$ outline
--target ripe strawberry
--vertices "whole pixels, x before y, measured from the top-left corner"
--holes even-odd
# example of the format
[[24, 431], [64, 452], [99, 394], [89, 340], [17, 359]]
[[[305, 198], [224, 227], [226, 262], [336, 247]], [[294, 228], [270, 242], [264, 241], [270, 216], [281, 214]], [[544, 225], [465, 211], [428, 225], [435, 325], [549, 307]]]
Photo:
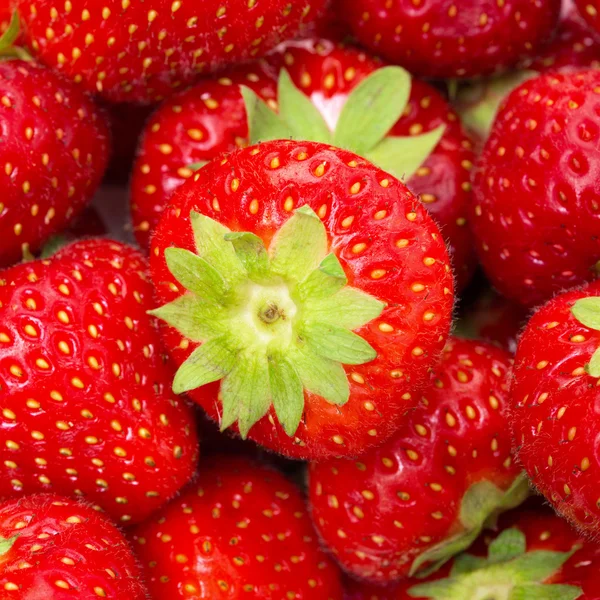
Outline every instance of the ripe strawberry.
[[561, 0], [455, 0], [422, 1], [410, 0], [340, 0], [338, 11], [343, 14], [353, 33], [361, 44], [397, 64], [404, 66], [416, 75], [440, 78], [466, 78], [498, 72], [516, 64], [525, 57], [532, 55], [550, 38], [559, 19]]
[[3, 600], [59, 600], [105, 598], [135, 600], [144, 600], [148, 596], [141, 580], [141, 572], [127, 542], [115, 526], [105, 517], [86, 504], [51, 494], [39, 494], [19, 499], [8, 500], [0, 504], [0, 587]]
[[146, 314], [152, 298], [152, 287], [145, 278], [146, 262], [136, 250], [110, 240], [89, 240], [69, 245], [49, 260], [28, 262], [0, 272], [3, 284], [0, 288], [0, 447], [4, 448], [0, 465], [0, 498], [44, 491], [89, 498], [122, 523], [141, 521], [171, 497], [192, 476], [197, 456], [197, 444], [193, 419], [183, 402], [174, 400], [166, 390], [172, 376], [162, 363], [160, 343], [154, 324]]
[[151, 273], [160, 301], [169, 303], [153, 313], [168, 323], [163, 332], [170, 355], [180, 367], [172, 386], [176, 393], [187, 392], [224, 429], [237, 423], [240, 433], [272, 449], [297, 458], [322, 458], [333, 455], [355, 455], [386, 440], [405, 418], [446, 340], [452, 306], [452, 275], [441, 234], [421, 204], [396, 179], [352, 153], [315, 142], [299, 143], [279, 140], [236, 151], [206, 165], [171, 196], [171, 205], [156, 229], [151, 248]]
[[200, 3], [187, 0], [156, 0], [151, 4], [126, 0], [91, 0], [84, 5], [72, 2], [58, 3], [52, 0], [16, 0], [28, 43], [43, 62], [84, 86], [86, 90], [100, 94], [112, 102], [149, 102], [158, 101], [194, 81], [200, 75], [263, 55], [280, 42], [301, 33], [306, 25], [318, 16], [326, 4], [325, 0], [304, 0], [296, 3], [285, 0], [205, 0]]
[[585, 288], [569, 291], [554, 298], [533, 316], [521, 337], [516, 355], [515, 376], [512, 390], [514, 409], [512, 422], [520, 460], [538, 489], [558, 511], [582, 531], [596, 537], [600, 531], [600, 487], [596, 473], [600, 467], [596, 446], [599, 419], [596, 408], [599, 396], [598, 385], [600, 354], [596, 353], [600, 339], [600, 282], [594, 282]]
[[364, 584], [348, 582], [346, 600], [410, 600], [416, 598], [435, 600], [498, 599], [564, 600], [597, 600], [600, 596], [600, 581], [597, 575], [600, 562], [600, 547], [584, 540], [561, 519], [545, 508], [510, 512], [501, 519], [499, 531], [492, 536], [483, 535], [469, 553], [458, 556], [452, 564], [423, 581], [408, 579], [396, 585], [382, 588]]
[[108, 133], [103, 115], [81, 91], [49, 70], [31, 61], [5, 60], [0, 62], [0, 168], [0, 265], [8, 265], [20, 259], [25, 249], [35, 253], [51, 235], [62, 230], [80, 213], [91, 198], [102, 178], [108, 157]]
[[381, 582], [392, 581], [417, 572], [426, 566], [439, 565], [469, 546], [488, 522], [501, 510], [518, 505], [528, 494], [528, 484], [511, 457], [511, 439], [507, 421], [510, 355], [486, 343], [453, 338], [448, 344], [430, 387], [424, 390], [422, 404], [412, 412], [394, 437], [381, 447], [360, 456], [356, 462], [338, 459], [311, 464], [309, 482], [312, 517], [321, 537], [345, 570], [355, 576]]
[[581, 15], [594, 32], [600, 32], [600, 0], [575, 0], [575, 4], [579, 10]]
[[213, 458], [203, 464], [199, 484], [194, 484], [150, 521], [137, 527], [133, 533], [135, 548], [144, 568], [150, 591], [155, 598], [192, 598], [196, 600], [242, 598], [268, 600], [290, 599], [305, 600], [341, 600], [342, 592], [338, 570], [320, 549], [300, 492], [278, 472], [245, 459], [221, 456]]
[[491, 282], [507, 298], [532, 306], [548, 298], [556, 291], [579, 284], [597, 276], [596, 264], [600, 258], [600, 238], [598, 234], [600, 219], [600, 182], [598, 141], [600, 118], [597, 111], [600, 85], [600, 74], [596, 70], [570, 74], [558, 73], [542, 76], [524, 83], [509, 96], [496, 121], [479, 161], [474, 178], [475, 199], [470, 222], [476, 237], [480, 259]]

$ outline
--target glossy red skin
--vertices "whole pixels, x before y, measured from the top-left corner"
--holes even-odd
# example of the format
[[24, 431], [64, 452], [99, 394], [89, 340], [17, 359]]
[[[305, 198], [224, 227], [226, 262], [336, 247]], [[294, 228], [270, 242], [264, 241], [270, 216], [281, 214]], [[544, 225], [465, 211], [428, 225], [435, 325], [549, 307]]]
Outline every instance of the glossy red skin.
[[[112, 102], [156, 102], [192, 83], [201, 75], [262, 56], [280, 42], [302, 33], [305, 27], [324, 10], [327, 0], [311, 0], [307, 2], [290, 2], [286, 0], [204, 0], [200, 3], [177, 0], [155, 0], [151, 6], [142, 2], [115, 0], [88, 0], [85, 4], [85, 13], [75, 7], [68, 13], [64, 3], [56, 4], [55, 0], [34, 0], [35, 11], [30, 10], [31, 0], [16, 0], [27, 39], [42, 61], [72, 79], [81, 83], [88, 91], [100, 94]], [[80, 56], [73, 57], [74, 48], [80, 49]]]
[[[407, 576], [415, 559], [425, 551], [464, 530], [459, 520], [460, 503], [466, 491], [474, 483], [487, 479], [502, 489], [508, 489], [522, 469], [511, 461], [511, 440], [508, 426], [510, 354], [483, 342], [450, 338], [430, 386], [422, 392], [427, 402], [414, 410], [394, 437], [381, 447], [359, 456], [357, 461], [334, 460], [311, 464], [309, 468], [309, 487], [311, 514], [321, 538], [345, 570], [354, 576], [380, 582], [389, 582]], [[417, 452], [417, 457], [409, 458], [408, 451]], [[469, 417], [467, 411], [475, 410], [475, 416]], [[496, 400], [490, 404], [490, 395]]]
[[[570, 585], [580, 587], [583, 593], [577, 600], [600, 600], [600, 581], [597, 575], [600, 562], [600, 547], [583, 539], [562, 519], [558, 517], [546, 507], [534, 509], [512, 511], [501, 517], [498, 530], [492, 534], [485, 532], [468, 552], [477, 556], [487, 557], [488, 545], [504, 529], [515, 527], [521, 530], [526, 536], [528, 551], [544, 550], [548, 551], [569, 552], [576, 546], [581, 546], [566, 562], [557, 573], [544, 582], [548, 583]], [[345, 600], [411, 600], [415, 598], [426, 598], [422, 596], [413, 596], [408, 593], [411, 587], [421, 583], [447, 577], [452, 565], [446, 565], [441, 570], [424, 580], [416, 579], [408, 579], [396, 585], [383, 588], [372, 585], [348, 581], [346, 587]]]
[[600, 0], [575, 0], [575, 4], [581, 15], [592, 30], [597, 33], [600, 32]]
[[79, 214], [90, 200], [102, 178], [108, 157], [108, 131], [102, 114], [79, 89], [44, 67], [32, 62], [8, 60], [0, 62], [0, 185], [2, 190], [0, 220], [0, 265], [5, 266], [18, 261], [22, 256], [22, 247], [25, 243], [33, 253], [53, 234], [61, 231]]
[[[571, 291], [556, 297], [532, 317], [520, 340], [515, 361], [515, 376], [512, 391], [514, 409], [512, 423], [519, 458], [535, 485], [562, 515], [587, 534], [596, 537], [600, 534], [600, 485], [595, 473], [600, 466], [597, 455], [597, 434], [600, 424], [597, 409], [600, 394], [596, 379], [587, 374], [584, 369], [600, 342], [600, 332], [591, 330], [580, 324], [570, 312], [571, 306], [580, 298], [600, 295], [600, 282], [595, 282], [586, 288]], [[584, 341], [573, 340], [573, 336], [583, 336]], [[591, 465], [586, 469], [585, 457]]]
[[[385, 0], [338, 0], [338, 8], [358, 40], [363, 46], [393, 62], [403, 66], [416, 75], [438, 78], [467, 78], [495, 73], [510, 68], [526, 57], [532, 55], [550, 38], [559, 19], [561, 0], [505, 0], [501, 5], [495, 0], [396, 0], [392, 3]], [[485, 18], [485, 26], [480, 24]]]
[[247, 144], [248, 131], [247, 118], [239, 85], [246, 85], [266, 100], [276, 100], [276, 73], [263, 62], [256, 62], [251, 65], [227, 72], [227, 76], [205, 80], [194, 87], [175, 95], [163, 104], [148, 121], [140, 145], [131, 180], [131, 213], [136, 239], [142, 248], [148, 248], [151, 234], [158, 223], [172, 192], [195, 173], [189, 166], [200, 161], [209, 161], [221, 154]]
[[149, 588], [155, 598], [208, 600], [243, 599], [277, 600], [291, 598], [298, 600], [341, 600], [342, 594], [339, 571], [319, 546], [299, 490], [276, 471], [244, 458], [220, 456], [203, 463], [199, 483], [193, 485], [152, 519], [134, 530], [132, 534], [135, 549], [142, 563]]
[[130, 247], [108, 240], [91, 240], [70, 244], [48, 261], [33, 261], [0, 272], [4, 285], [0, 287], [0, 387], [3, 391], [0, 419], [0, 442], [3, 460], [0, 466], [0, 498], [50, 491], [71, 496], [83, 496], [104, 509], [115, 520], [124, 524], [143, 520], [176, 493], [193, 474], [198, 453], [194, 421], [187, 405], [168, 394], [172, 372], [164, 366], [157, 330], [145, 311], [151, 307], [152, 287], [145, 277], [147, 265], [143, 257]]
[[[397, 428], [418, 398], [417, 390], [426, 383], [429, 369], [437, 359], [447, 337], [453, 300], [451, 271], [441, 234], [419, 201], [398, 181], [352, 153], [313, 142], [274, 141], [237, 151], [206, 166], [172, 194], [170, 209], [166, 211], [152, 240], [151, 271], [160, 304], [171, 301], [181, 294], [165, 263], [164, 249], [171, 246], [194, 250], [190, 221], [182, 217], [194, 209], [239, 231], [252, 231], [268, 244], [275, 232], [292, 214], [284, 208], [287, 197], [293, 197], [293, 210], [304, 203], [321, 215], [331, 241], [330, 249], [339, 257], [351, 285], [377, 297], [389, 305], [378, 318], [356, 331], [378, 351], [378, 357], [368, 364], [347, 368], [350, 385], [350, 400], [344, 407], [336, 407], [315, 394], [305, 394], [305, 414], [294, 438], [288, 437], [278, 423], [273, 410], [251, 428], [249, 437], [267, 447], [296, 458], [323, 458], [334, 455], [353, 456], [385, 441]], [[216, 421], [220, 414], [217, 382], [194, 390], [188, 394]], [[171, 356], [179, 366], [198, 345], [192, 342], [181, 347], [182, 336], [172, 328], [163, 326], [164, 338]], [[363, 185], [357, 194], [351, 195], [348, 190], [356, 181]], [[391, 325], [394, 331], [386, 333], [378, 328], [381, 321]], [[327, 167], [321, 178], [313, 172], [322, 163]], [[368, 244], [362, 252], [354, 253], [351, 248], [360, 243]], [[237, 192], [230, 191], [232, 178], [240, 179]], [[356, 218], [345, 229], [341, 222], [352, 215]], [[395, 245], [400, 238], [410, 241], [401, 249]], [[370, 274], [380, 269], [386, 272], [376, 280]], [[252, 214], [252, 199], [258, 200], [257, 214]], [[277, 169], [270, 166], [276, 157], [281, 165]], [[426, 257], [435, 259], [430, 267], [423, 262]], [[424, 286], [420, 291], [412, 291], [415, 283]], [[423, 320], [424, 313], [434, 313], [430, 320]]]
[[523, 84], [508, 97], [498, 116], [478, 163], [474, 176], [474, 200], [470, 221], [475, 235], [480, 259], [489, 279], [496, 289], [508, 298], [528, 306], [539, 304], [556, 292], [582, 283], [597, 276], [595, 265], [600, 258], [600, 164], [597, 144], [600, 127], [600, 97], [596, 91], [600, 85], [600, 72], [591, 70], [575, 73], [556, 73], [538, 77]]
[[0, 557], [0, 585], [3, 600], [96, 600], [100, 597], [122, 600], [146, 600], [147, 594], [141, 579], [141, 571], [128, 543], [119, 530], [103, 515], [88, 505], [53, 494], [39, 494], [0, 503], [0, 538], [18, 537], [9, 551]]

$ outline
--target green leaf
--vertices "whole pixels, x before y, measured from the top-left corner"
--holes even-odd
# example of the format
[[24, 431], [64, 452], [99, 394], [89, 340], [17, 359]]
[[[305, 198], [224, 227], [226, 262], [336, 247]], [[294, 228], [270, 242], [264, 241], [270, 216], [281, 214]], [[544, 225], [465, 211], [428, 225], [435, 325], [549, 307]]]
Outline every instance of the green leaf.
[[290, 129], [295, 139], [300, 140], [307, 140], [326, 143], [331, 143], [332, 134], [318, 109], [308, 97], [295, 86], [287, 70], [282, 69], [279, 76], [278, 87], [278, 93], [279, 115]]
[[600, 348], [597, 348], [592, 357], [589, 363], [585, 367], [588, 374], [593, 377], [598, 378], [600, 377]]
[[363, 156], [377, 144], [387, 134], [403, 113], [409, 99], [411, 88], [411, 78], [409, 73], [400, 67], [391, 66], [378, 69], [353, 89], [342, 110], [333, 137], [333, 145], [353, 151], [358, 154]]
[[254, 234], [247, 232], [234, 232], [225, 235], [225, 240], [231, 242], [239, 259], [251, 278], [264, 278], [267, 274], [269, 270], [269, 258], [263, 240]]
[[288, 436], [293, 437], [295, 434], [301, 420], [304, 408], [304, 393], [302, 383], [293, 366], [283, 358], [274, 356], [269, 362], [269, 376], [272, 401], [278, 419]]
[[254, 424], [266, 415], [271, 404], [268, 363], [265, 355], [260, 352], [249, 351], [242, 356], [238, 356], [232, 369], [222, 382], [220, 392], [223, 408], [221, 431], [229, 427], [237, 420], [240, 434], [245, 440], [249, 431]]
[[575, 600], [582, 598], [583, 590], [578, 587], [569, 585], [553, 584], [522, 584], [513, 589], [508, 600]]
[[170, 271], [180, 284], [190, 291], [206, 301], [218, 303], [222, 302], [228, 290], [226, 283], [218, 271], [209, 264], [206, 260], [187, 250], [179, 248], [166, 248], [165, 253], [166, 262]]
[[371, 150], [365, 154], [366, 158], [382, 169], [393, 175], [400, 180], [407, 181], [427, 159], [437, 146], [445, 131], [445, 126], [441, 125], [435, 129], [422, 135], [403, 137], [387, 137]]
[[199, 170], [209, 163], [211, 161], [199, 161], [188, 165], [188, 168], [194, 171], [198, 171]]
[[20, 22], [19, 17], [17, 11], [13, 11], [12, 15], [11, 20], [8, 27], [5, 31], [0, 38], [0, 52], [9, 48], [13, 45], [17, 38], [20, 32]]
[[245, 106], [247, 115], [250, 144], [253, 145], [263, 141], [282, 139], [290, 139], [293, 137], [292, 132], [284, 121], [252, 90], [245, 86], [241, 86], [241, 91]]
[[348, 281], [342, 266], [335, 254], [331, 253], [325, 257], [317, 269], [310, 274], [298, 287], [298, 293], [301, 301], [311, 297], [315, 299], [331, 296], [344, 287]]
[[377, 356], [377, 352], [361, 337], [346, 329], [329, 324], [309, 321], [301, 326], [299, 335], [303, 338], [311, 352], [323, 357], [343, 364], [358, 365], [373, 361]]
[[455, 579], [444, 579], [411, 586], [407, 592], [410, 597], [419, 598], [426, 598], [434, 600], [460, 600], [454, 595], [455, 587]]
[[237, 353], [227, 346], [225, 335], [208, 341], [196, 348], [179, 368], [174, 378], [172, 389], [175, 394], [181, 394], [212, 382], [220, 380], [230, 372], [236, 363]]
[[516, 528], [511, 528], [504, 531], [494, 540], [489, 544], [488, 554], [490, 562], [505, 562], [524, 554], [526, 550], [526, 538], [522, 531]]
[[576, 318], [578, 322], [587, 327], [594, 330], [600, 330], [600, 297], [588, 297], [580, 299], [576, 302], [571, 309], [572, 314]]
[[297, 282], [304, 280], [311, 272], [317, 268], [327, 253], [328, 242], [326, 230], [321, 220], [309, 206], [303, 206], [295, 211], [276, 233], [270, 245], [269, 252], [271, 259], [271, 271]]
[[466, 553], [455, 556], [450, 573], [452, 578], [475, 571], [484, 567], [487, 563], [486, 558], [471, 555]]
[[515, 584], [538, 582], [539, 583], [543, 582], [559, 571], [563, 564], [572, 556], [573, 552], [558, 552], [539, 550], [524, 554], [510, 562], [510, 571], [511, 581]]
[[10, 550], [16, 541], [19, 535], [15, 535], [9, 538], [0, 538], [0, 556], [6, 555]]

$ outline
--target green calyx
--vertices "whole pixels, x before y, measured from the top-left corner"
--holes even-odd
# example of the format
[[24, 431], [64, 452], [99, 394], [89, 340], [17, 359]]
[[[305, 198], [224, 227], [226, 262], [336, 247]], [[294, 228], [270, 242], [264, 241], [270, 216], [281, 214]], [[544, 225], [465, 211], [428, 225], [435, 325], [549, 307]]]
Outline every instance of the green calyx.
[[365, 364], [376, 358], [376, 351], [354, 331], [381, 315], [385, 305], [375, 298], [349, 286], [341, 264], [334, 254], [328, 252], [328, 237], [322, 221], [308, 206], [295, 211], [275, 235], [267, 249], [260, 238], [250, 232], [233, 232], [214, 220], [195, 212], [190, 215], [197, 253], [177, 248], [166, 248], [165, 257], [170, 272], [187, 291], [174, 301], [150, 312], [175, 328], [190, 341], [200, 343], [178, 370], [173, 383], [173, 392], [181, 394], [215, 381], [221, 381], [219, 397], [222, 403], [221, 428], [226, 428], [237, 422], [240, 433], [245, 438], [252, 426], [273, 406], [278, 419], [288, 436], [294, 436], [302, 417], [305, 391], [319, 395], [331, 404], [344, 405], [349, 399], [349, 383], [343, 365]]
[[364, 157], [399, 179], [408, 180], [433, 151], [443, 136], [445, 129], [443, 125], [425, 134], [406, 137], [387, 136], [388, 132], [401, 117], [409, 101], [411, 86], [411, 75], [401, 67], [390, 66], [377, 69], [352, 90], [339, 116], [335, 131], [331, 131], [317, 108], [307, 96], [294, 85], [287, 71], [282, 69], [278, 83], [278, 114], [274, 111], [249, 88], [241, 87], [247, 113], [251, 144], [278, 139], [290, 139], [316, 141], [350, 150]]
[[6, 555], [10, 550], [18, 538], [18, 534], [9, 538], [0, 538], [0, 557]]
[[[593, 330], [600, 331], [600, 297], [589, 297], [581, 299], [576, 302], [571, 309], [573, 316], [583, 325]], [[585, 367], [587, 373], [591, 376], [596, 378], [600, 378], [600, 346], [594, 353], [590, 361]]]
[[0, 60], [5, 59], [15, 59], [15, 58], [28, 61], [32, 59], [31, 55], [24, 49], [14, 45], [20, 33], [20, 21], [16, 10], [12, 15], [11, 20], [7, 29], [0, 37]]
[[467, 491], [462, 499], [459, 516], [463, 531], [455, 536], [431, 548], [417, 557], [411, 567], [410, 576], [425, 577], [436, 571], [448, 560], [470, 547], [475, 540], [485, 528], [494, 527], [498, 517], [502, 512], [519, 506], [530, 494], [529, 482], [525, 474], [521, 473], [515, 480], [508, 490], [503, 491], [489, 481], [483, 480], [472, 485]]
[[525, 535], [519, 529], [513, 528], [503, 531], [490, 545], [487, 559], [464, 554], [455, 559], [449, 578], [415, 585], [408, 590], [409, 596], [417, 598], [428, 598], [432, 600], [521, 600], [575, 600], [581, 597], [583, 591], [577, 586], [544, 583], [555, 574], [577, 550], [577, 546], [571, 552], [558, 552], [542, 550], [527, 552]]

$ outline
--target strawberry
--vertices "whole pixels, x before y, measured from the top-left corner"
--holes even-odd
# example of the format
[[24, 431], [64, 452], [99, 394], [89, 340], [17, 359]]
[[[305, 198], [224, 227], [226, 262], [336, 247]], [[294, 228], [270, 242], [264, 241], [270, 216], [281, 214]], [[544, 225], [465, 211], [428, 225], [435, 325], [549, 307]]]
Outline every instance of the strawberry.
[[162, 363], [160, 343], [154, 324], [146, 314], [151, 302], [152, 287], [145, 277], [146, 263], [138, 251], [109, 240], [88, 240], [67, 246], [50, 259], [30, 262], [0, 272], [0, 359], [0, 446], [4, 449], [0, 466], [0, 497], [17, 496], [49, 490], [64, 495], [86, 497], [122, 523], [141, 521], [171, 497], [192, 476], [198, 452], [193, 419], [183, 402], [174, 400], [166, 389], [172, 374]]
[[60, 600], [105, 598], [135, 600], [143, 600], [148, 597], [141, 580], [141, 572], [127, 542], [115, 526], [104, 516], [86, 504], [51, 494], [39, 494], [0, 503], [0, 587], [3, 600]]
[[391, 61], [404, 66], [416, 75], [439, 78], [468, 78], [480, 75], [487, 75], [504, 70], [533, 54], [550, 38], [559, 19], [561, 0], [450, 0], [425, 1], [417, 0], [338, 0], [338, 9], [361, 44]]
[[584, 288], [573, 290], [557, 296], [534, 314], [520, 339], [515, 361], [515, 377], [512, 390], [514, 408], [512, 422], [519, 458], [537, 488], [559, 512], [584, 532], [597, 538], [600, 529], [600, 487], [595, 473], [600, 467], [596, 446], [599, 418], [595, 407], [599, 397], [598, 386], [600, 355], [597, 351], [600, 340], [600, 282], [595, 282]]
[[518, 505], [528, 493], [528, 484], [511, 458], [511, 439], [507, 421], [510, 356], [504, 351], [481, 342], [453, 338], [449, 341], [430, 387], [423, 391], [423, 401], [409, 416], [393, 438], [378, 448], [360, 456], [356, 462], [338, 459], [311, 464], [309, 472], [310, 503], [312, 516], [320, 536], [345, 570], [355, 576], [381, 582], [394, 581], [432, 565], [439, 566], [453, 555], [467, 548], [498, 511]]
[[542, 302], [558, 290], [574, 286], [597, 276], [596, 264], [600, 258], [600, 238], [598, 234], [600, 216], [598, 159], [600, 155], [597, 144], [600, 122], [597, 110], [600, 86], [600, 74], [596, 70], [569, 74], [559, 73], [544, 75], [523, 84], [510, 94], [497, 118], [479, 161], [474, 178], [475, 197], [470, 222], [476, 237], [480, 259], [491, 283], [507, 298], [529, 306]]
[[0, 199], [0, 265], [6, 266], [19, 260], [25, 251], [36, 252], [51, 235], [64, 229], [82, 211], [93, 195], [102, 178], [108, 158], [108, 131], [102, 114], [80, 90], [48, 69], [31, 61], [17, 60], [1, 60], [0, 65], [0, 185], [2, 192]]
[[510, 512], [501, 519], [499, 531], [490, 536], [482, 536], [469, 553], [458, 556], [451, 565], [423, 581], [408, 579], [397, 585], [384, 588], [348, 582], [346, 600], [408, 600], [416, 598], [433, 600], [500, 599], [563, 600], [597, 600], [600, 596], [600, 583], [597, 575], [600, 562], [600, 547], [584, 540], [561, 519], [545, 508]]
[[417, 390], [423, 385], [446, 340], [452, 307], [452, 275], [441, 234], [419, 201], [398, 180], [350, 152], [313, 142], [300, 143], [280, 140], [232, 152], [206, 165], [171, 195], [171, 205], [156, 229], [151, 248], [151, 272], [160, 303], [167, 303], [153, 313], [165, 321], [164, 338], [171, 357], [179, 367], [172, 386], [175, 393], [187, 392], [224, 429], [236, 424], [240, 433], [276, 451], [299, 458], [322, 458], [333, 455], [355, 455], [384, 441], [394, 432], [418, 397]]
[[203, 462], [199, 483], [191, 486], [152, 519], [136, 528], [132, 533], [135, 548], [144, 568], [150, 591], [155, 598], [210, 600], [240, 598], [271, 600], [287, 599], [308, 600], [341, 600], [342, 590], [337, 569], [320, 549], [300, 492], [278, 472], [245, 459], [221, 456]]
[[113, 102], [156, 102], [191, 83], [200, 75], [263, 55], [283, 40], [294, 37], [323, 10], [327, 0], [304, 0], [296, 2], [284, 0], [205, 0], [200, 3], [187, 0], [156, 0], [151, 4], [126, 0], [90, 0], [84, 5], [72, 2], [58, 3], [52, 0], [15, 0], [24, 26], [28, 43], [43, 62], [84, 86], [86, 90], [99, 94]]
[[575, 3], [581, 15], [592, 30], [596, 33], [600, 32], [600, 0], [575, 0]]

